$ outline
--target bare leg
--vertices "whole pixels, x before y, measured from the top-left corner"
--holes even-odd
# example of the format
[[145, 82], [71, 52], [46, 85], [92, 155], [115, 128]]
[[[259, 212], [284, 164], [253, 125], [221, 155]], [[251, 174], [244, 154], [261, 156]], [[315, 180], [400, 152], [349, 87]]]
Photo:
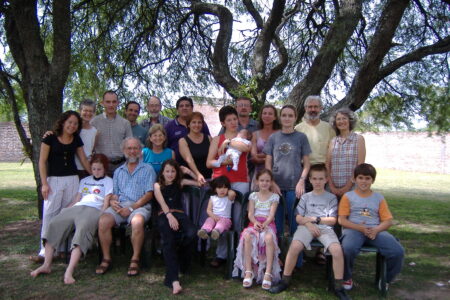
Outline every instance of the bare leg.
[[71, 284], [75, 283], [75, 279], [73, 278], [73, 274], [74, 270], [78, 263], [82, 255], [82, 252], [79, 246], [76, 246], [72, 251], [70, 261], [68, 266], [64, 275], [64, 283], [67, 284]]
[[334, 243], [332, 243], [329, 247], [328, 249], [331, 254], [333, 258], [333, 267], [334, 275], [336, 280], [340, 280], [343, 279], [344, 267], [344, 261], [343, 252], [341, 247], [340, 244]]
[[32, 277], [36, 277], [40, 274], [42, 273], [47, 274], [51, 272], [51, 266], [53, 258], [54, 251], [55, 251], [52, 245], [51, 245], [47, 242], [45, 245], [45, 259], [43, 265], [31, 272], [30, 274]]
[[299, 241], [295, 240], [293, 240], [289, 248], [286, 258], [283, 275], [289, 276], [293, 274], [292, 273], [294, 269], [297, 262], [298, 256], [300, 253], [304, 248], [303, 244]]
[[[99, 220], [99, 226], [98, 231], [100, 243], [102, 249], [103, 259], [104, 260], [110, 261], [111, 259], [110, 250], [110, 246], [112, 242], [112, 234], [111, 230], [115, 223], [114, 217], [110, 214], [102, 214]], [[102, 262], [100, 266], [107, 267], [108, 267], [107, 263]]]
[[[136, 214], [131, 221], [132, 230], [131, 241], [133, 249], [133, 255], [131, 259], [132, 260], [139, 261], [142, 247], [144, 239], [144, 226], [145, 220], [143, 216], [138, 214]], [[129, 273], [129, 275], [134, 275], [138, 273], [138, 271], [134, 271]], [[138, 267], [138, 265], [131, 265], [134, 263], [130, 263], [130, 267]]]
[[[252, 249], [252, 235], [248, 233], [245, 233], [244, 236], [244, 264], [245, 270], [243, 271], [252, 271], [252, 259], [251, 255]], [[246, 272], [244, 276], [246, 276], [243, 278], [251, 278], [252, 276], [251, 272]]]
[[176, 294], [178, 294], [182, 292], [182, 288], [179, 281], [173, 281], [172, 284], [173, 288], [173, 292], [174, 296]]
[[[273, 274], [272, 273], [273, 261], [274, 257], [274, 253], [275, 249], [273, 237], [271, 233], [266, 233], [264, 239], [265, 237], [266, 255], [266, 268], [265, 273]], [[264, 275], [264, 279], [267, 280], [271, 281], [271, 277], [268, 275]]]

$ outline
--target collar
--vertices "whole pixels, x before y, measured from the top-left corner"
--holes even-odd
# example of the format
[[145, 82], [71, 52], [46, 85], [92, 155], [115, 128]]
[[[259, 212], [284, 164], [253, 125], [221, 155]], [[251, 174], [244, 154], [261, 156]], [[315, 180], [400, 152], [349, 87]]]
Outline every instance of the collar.
[[107, 176], [105, 175], [102, 177], [97, 178], [92, 175], [92, 176], [95, 181], [99, 181], [105, 178]]

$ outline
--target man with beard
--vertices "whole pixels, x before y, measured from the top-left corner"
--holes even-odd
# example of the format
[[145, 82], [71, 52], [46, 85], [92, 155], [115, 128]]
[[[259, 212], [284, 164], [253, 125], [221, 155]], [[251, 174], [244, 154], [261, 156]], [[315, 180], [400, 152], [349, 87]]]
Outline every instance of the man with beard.
[[99, 226], [98, 233], [103, 256], [102, 262], [96, 269], [96, 274], [100, 275], [105, 273], [109, 270], [111, 263], [110, 247], [112, 240], [111, 228], [125, 222], [131, 225], [131, 241], [133, 249], [133, 253], [128, 270], [128, 276], [134, 276], [139, 274], [139, 260], [144, 238], [144, 224], [150, 219], [151, 213], [151, 207], [149, 202], [153, 196], [153, 186], [156, 179], [156, 175], [153, 169], [150, 165], [143, 162], [141, 158], [141, 144], [138, 138], [130, 137], [124, 140], [122, 144], [122, 148], [126, 161], [123, 165], [115, 170], [113, 180], [113, 195], [110, 202], [110, 206], [102, 215], [99, 220]]
[[[335, 136], [335, 132], [328, 122], [320, 120], [320, 115], [323, 108], [322, 102], [320, 96], [311, 95], [306, 98], [304, 106], [305, 110], [305, 114], [302, 122], [295, 126], [296, 131], [304, 133], [307, 137], [312, 151], [309, 156], [311, 165], [325, 163], [326, 159], [329, 142]], [[305, 181], [305, 193], [312, 191], [312, 186], [307, 178]]]
[[149, 118], [142, 121], [141, 125], [147, 132], [148, 134], [148, 131], [152, 126], [156, 124], [160, 124], [164, 127], [165, 125], [171, 121], [171, 119], [167, 117], [160, 114], [162, 106], [161, 101], [158, 97], [154, 96], [151, 96], [148, 101], [147, 108], [149, 114]]

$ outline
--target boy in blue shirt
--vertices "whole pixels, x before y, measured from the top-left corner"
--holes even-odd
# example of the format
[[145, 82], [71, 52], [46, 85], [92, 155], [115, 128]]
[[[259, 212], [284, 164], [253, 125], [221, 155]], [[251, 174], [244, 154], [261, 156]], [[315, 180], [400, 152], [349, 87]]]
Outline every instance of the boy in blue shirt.
[[392, 215], [383, 196], [378, 193], [372, 192], [371, 186], [375, 180], [376, 174], [375, 168], [369, 164], [363, 163], [356, 167], [354, 171], [354, 179], [356, 186], [355, 190], [346, 193], [342, 198], [339, 205], [338, 220], [343, 228], [342, 246], [345, 258], [343, 287], [347, 290], [351, 289], [353, 285], [352, 276], [352, 271], [355, 258], [364, 244], [378, 248], [380, 254], [386, 258], [387, 268], [387, 283], [390, 283], [400, 271], [403, 263], [404, 250], [400, 243], [387, 231], [392, 224]]

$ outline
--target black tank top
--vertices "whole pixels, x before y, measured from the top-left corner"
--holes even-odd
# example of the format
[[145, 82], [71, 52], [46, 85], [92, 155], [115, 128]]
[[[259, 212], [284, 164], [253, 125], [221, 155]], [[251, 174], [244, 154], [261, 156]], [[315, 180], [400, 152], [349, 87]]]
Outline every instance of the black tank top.
[[[161, 187], [161, 192], [166, 203], [170, 210], [171, 209], [184, 210], [183, 205], [181, 199], [181, 188], [177, 185], [173, 183], [162, 188]], [[156, 200], [157, 212], [161, 211], [161, 208], [158, 202]]]
[[194, 143], [188, 136], [185, 136], [186, 141], [191, 154], [193, 158], [195, 164], [200, 173], [204, 176], [205, 179], [210, 179], [212, 175], [212, 170], [206, 167], [206, 162], [208, 154], [210, 143], [209, 138], [204, 133], [203, 137], [203, 141], [199, 144]]

